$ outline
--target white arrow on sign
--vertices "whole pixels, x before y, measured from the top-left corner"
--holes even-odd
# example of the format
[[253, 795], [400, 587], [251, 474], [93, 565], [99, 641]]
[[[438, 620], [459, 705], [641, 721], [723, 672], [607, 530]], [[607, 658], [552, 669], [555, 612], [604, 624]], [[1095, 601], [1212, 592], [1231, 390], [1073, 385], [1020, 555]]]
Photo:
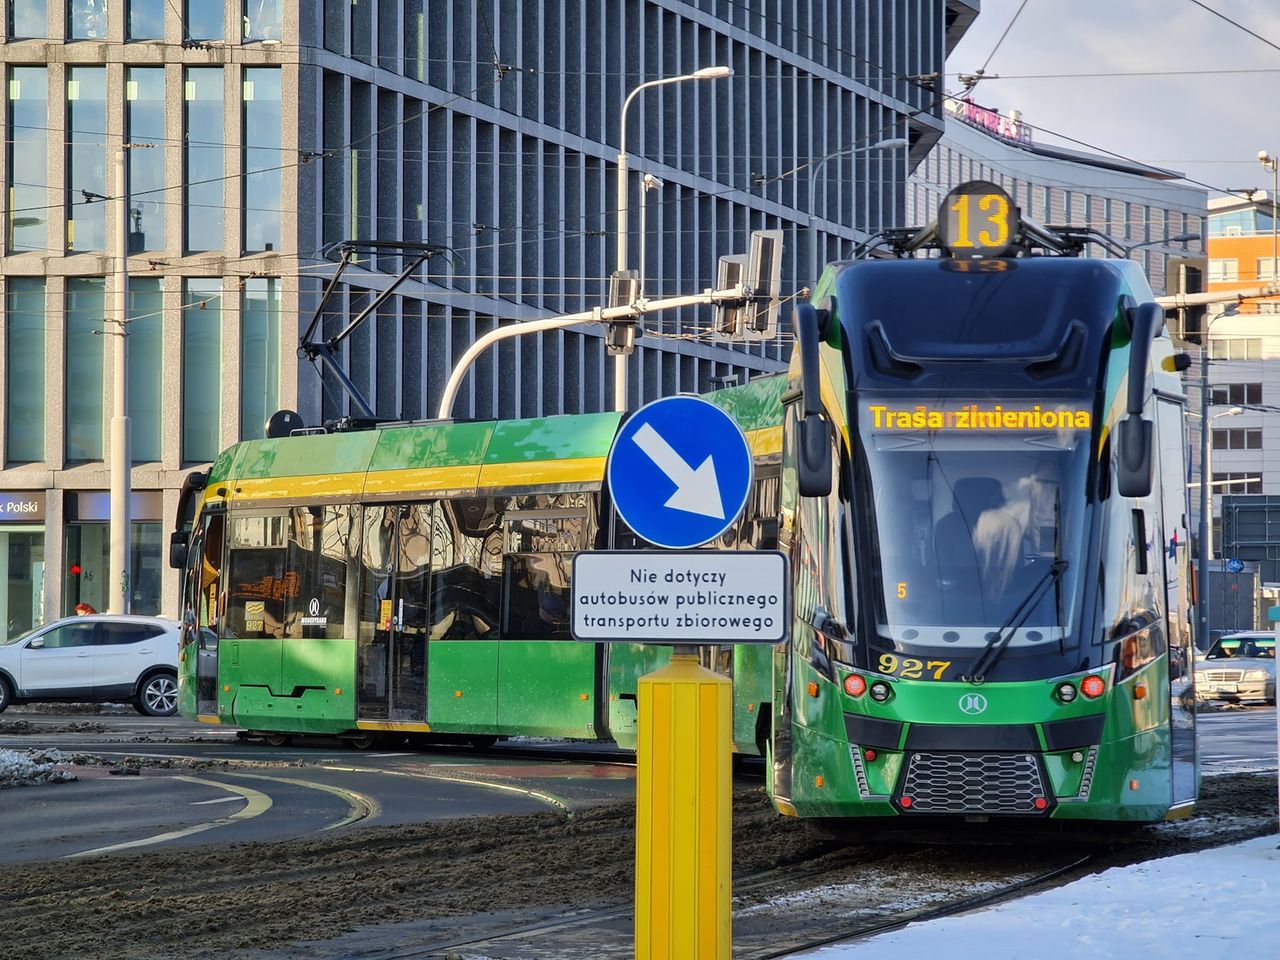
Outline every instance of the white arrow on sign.
[[659, 433], [648, 423], [644, 423], [633, 436], [634, 442], [676, 486], [676, 490], [664, 505], [670, 508], [723, 520], [725, 516], [712, 456], [708, 456], [696, 470], [690, 467]]

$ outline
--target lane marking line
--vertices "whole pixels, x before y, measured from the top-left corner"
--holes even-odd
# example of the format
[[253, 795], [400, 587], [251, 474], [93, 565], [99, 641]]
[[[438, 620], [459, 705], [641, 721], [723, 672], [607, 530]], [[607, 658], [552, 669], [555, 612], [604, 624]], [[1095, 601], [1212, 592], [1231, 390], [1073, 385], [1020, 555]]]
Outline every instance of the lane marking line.
[[228, 791], [245, 800], [246, 806], [225, 818], [172, 831], [137, 840], [114, 844], [66, 855], [62, 859], [78, 858], [149, 846], [182, 838], [261, 815], [272, 807], [273, 800], [262, 792], [245, 787], [183, 775], [176, 775], [172, 778]]
[[450, 776], [423, 771], [381, 770], [370, 768], [339, 766], [328, 763], [325, 769], [368, 774], [383, 774], [417, 779], [436, 780], [491, 789], [518, 794], [540, 801], [558, 809], [569, 818], [574, 817], [567, 801], [548, 793], [511, 784], [505, 784], [465, 777]]
[[[340, 821], [328, 825], [315, 832], [323, 832], [340, 828], [365, 819], [375, 819], [382, 814], [382, 808], [377, 800], [359, 792], [338, 786], [298, 779], [240, 772], [222, 771], [223, 775], [284, 783], [324, 792], [337, 796], [348, 804], [348, 815]], [[334, 769], [327, 766], [322, 769]]]

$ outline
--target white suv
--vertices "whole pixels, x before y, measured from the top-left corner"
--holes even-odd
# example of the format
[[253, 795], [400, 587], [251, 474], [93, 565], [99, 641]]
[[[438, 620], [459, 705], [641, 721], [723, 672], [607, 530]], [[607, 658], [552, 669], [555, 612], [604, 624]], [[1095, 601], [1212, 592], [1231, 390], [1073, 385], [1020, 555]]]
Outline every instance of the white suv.
[[12, 703], [55, 701], [132, 702], [139, 713], [151, 716], [170, 716], [177, 711], [177, 663], [179, 628], [175, 621], [154, 617], [103, 614], [74, 616], [35, 628], [0, 645], [0, 713]]

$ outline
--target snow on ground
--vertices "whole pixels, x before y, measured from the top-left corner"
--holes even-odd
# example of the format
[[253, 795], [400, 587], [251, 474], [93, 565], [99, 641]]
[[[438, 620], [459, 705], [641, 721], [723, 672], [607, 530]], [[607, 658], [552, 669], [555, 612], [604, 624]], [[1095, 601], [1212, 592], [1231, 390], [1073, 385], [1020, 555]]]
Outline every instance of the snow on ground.
[[0, 748], [0, 788], [73, 781], [77, 779], [76, 775], [68, 770], [57, 769], [56, 765], [62, 763], [64, 759], [58, 750], [17, 751]]
[[929, 956], [955, 960], [1134, 960], [1249, 960], [1280, 956], [1280, 848], [1275, 834], [1246, 842], [1112, 869], [1045, 892], [968, 914], [916, 924], [852, 944], [831, 946], [795, 956], [824, 960], [915, 960]]

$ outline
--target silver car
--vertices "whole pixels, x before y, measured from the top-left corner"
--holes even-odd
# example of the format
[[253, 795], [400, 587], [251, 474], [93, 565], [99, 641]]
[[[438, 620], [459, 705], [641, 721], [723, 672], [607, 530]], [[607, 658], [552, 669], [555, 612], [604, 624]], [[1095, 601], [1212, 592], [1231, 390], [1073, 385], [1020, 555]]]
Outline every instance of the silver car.
[[1241, 633], [1220, 637], [1195, 665], [1195, 683], [1197, 699], [1206, 700], [1224, 700], [1234, 702], [1249, 700], [1261, 700], [1273, 706], [1276, 702], [1276, 665], [1274, 636], [1269, 633]]

